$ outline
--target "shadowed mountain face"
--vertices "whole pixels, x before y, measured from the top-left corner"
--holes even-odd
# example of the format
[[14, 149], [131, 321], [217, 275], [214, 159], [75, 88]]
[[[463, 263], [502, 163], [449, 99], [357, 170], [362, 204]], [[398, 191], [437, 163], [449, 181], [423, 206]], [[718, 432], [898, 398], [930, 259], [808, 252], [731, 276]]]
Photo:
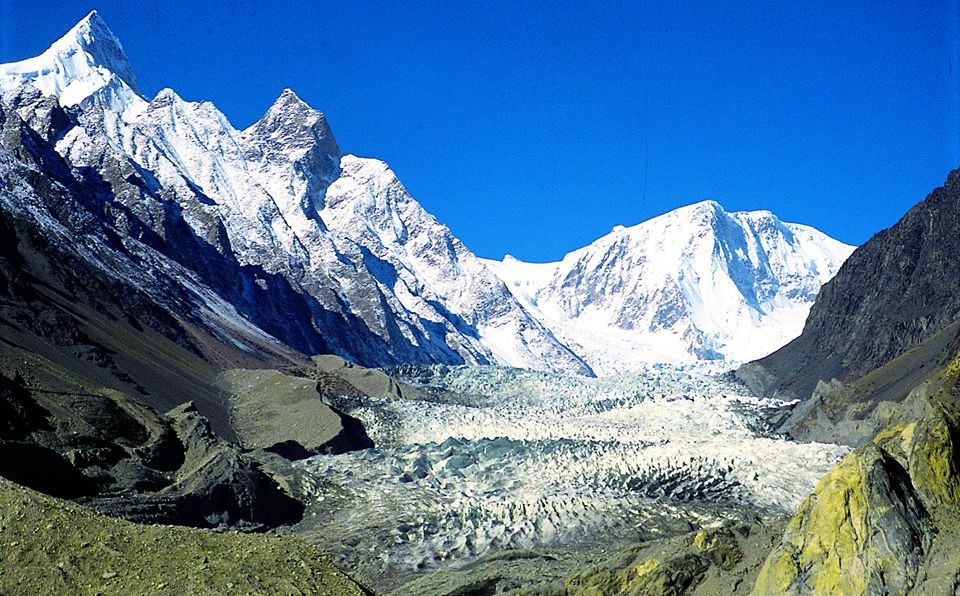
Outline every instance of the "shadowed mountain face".
[[[960, 316], [960, 171], [953, 171], [942, 188], [935, 189], [926, 199], [914, 207], [894, 226], [877, 234], [854, 252], [831, 281], [823, 286], [800, 336], [775, 353], [742, 367], [736, 375], [764, 395], [778, 394], [788, 398], [805, 399], [812, 394], [819, 381], [835, 379], [846, 382], [858, 379], [945, 329]], [[929, 356], [930, 364], [940, 363], [951, 355], [948, 350], [935, 350]], [[949, 347], [950, 341], [944, 340], [943, 348]]]
[[[164, 238], [135, 226], [125, 209], [114, 201], [108, 185], [77, 178], [44, 138], [27, 125], [13, 108], [0, 106], [0, 181], [0, 238], [0, 364], [6, 373], [28, 368], [51, 389], [67, 389], [79, 382], [141, 396], [153, 407], [164, 411], [191, 398], [224, 436], [230, 437], [225, 411], [212, 385], [219, 369], [245, 366], [290, 367], [307, 362], [304, 357], [255, 327], [159, 249], [174, 251], [183, 238], [172, 231]], [[46, 105], [45, 128], [55, 128], [70, 117], [55, 105]], [[110, 223], [127, 221], [143, 242], [131, 242]], [[141, 181], [131, 169], [124, 184], [134, 188]]]
[[[140, 192], [149, 181], [133, 168], [103, 171], [117, 177], [112, 185], [88, 170], [72, 170], [37, 130], [47, 131], [52, 139], [71, 116], [52, 101], [39, 99], [27, 114], [38, 127], [29, 126], [9, 104], [0, 105], [0, 460], [0, 475], [55, 496], [83, 500], [101, 511], [135, 520], [201, 526], [265, 527], [297, 522], [304, 507], [281, 490], [256, 458], [227, 440], [240, 440], [231, 422], [229, 388], [221, 384], [221, 372], [241, 368], [301, 370], [314, 368], [309, 359], [252, 324], [201, 281], [203, 275], [183, 268], [171, 255], [205, 245], [167, 210], [162, 235], [140, 225], [116, 199], [115, 192]], [[313, 413], [334, 418], [324, 429], [312, 429], [318, 446], [341, 433], [342, 423], [314, 392]], [[210, 273], [233, 273], [242, 284], [244, 268], [213, 253], [206, 261]], [[340, 439], [339, 449], [353, 448], [350, 440]]]

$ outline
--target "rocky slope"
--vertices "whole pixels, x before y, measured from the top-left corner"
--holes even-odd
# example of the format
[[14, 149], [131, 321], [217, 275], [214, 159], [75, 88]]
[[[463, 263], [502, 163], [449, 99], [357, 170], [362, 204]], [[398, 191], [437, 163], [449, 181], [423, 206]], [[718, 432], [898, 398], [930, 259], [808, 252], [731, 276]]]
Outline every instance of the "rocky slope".
[[800, 440], [828, 440], [854, 446], [861, 445], [882, 429], [909, 414], [918, 417], [923, 408], [923, 401], [918, 401], [912, 391], [951, 361], [953, 354], [960, 352], [960, 321], [956, 321], [905, 353], [861, 377], [844, 383], [836, 380], [819, 383], [810, 398], [797, 405], [779, 429]]
[[586, 247], [570, 252], [559, 263], [529, 264], [510, 258], [486, 262], [522, 302], [599, 373], [617, 373], [655, 363], [692, 364], [712, 363], [728, 367], [771, 353], [798, 334], [821, 285], [832, 277], [853, 249], [807, 226], [783, 222], [768, 211], [728, 213], [715, 201], [705, 201], [678, 209], [629, 228], [620, 227]]
[[316, 548], [295, 538], [231, 533], [215, 533], [179, 527], [134, 524], [99, 515], [81, 506], [48, 497], [0, 479], [0, 542], [3, 546], [3, 555], [0, 559], [0, 592], [7, 594], [144, 594], [303, 593], [332, 596], [369, 594], [373, 593], [334, 568]]
[[[809, 397], [820, 380], [827, 381], [835, 378], [842, 382], [854, 381], [944, 330], [960, 317], [960, 240], [960, 170], [950, 173], [943, 187], [936, 189], [892, 227], [877, 234], [854, 252], [831, 281], [825, 284], [811, 310], [802, 334], [780, 350], [740, 369], [737, 375], [762, 394], [776, 394], [792, 399]], [[951, 355], [947, 339], [942, 342], [945, 349], [929, 355], [928, 372]], [[893, 400], [903, 399], [910, 386], [906, 385]]]
[[[228, 389], [232, 425], [241, 444], [248, 449], [265, 449], [291, 460], [299, 459], [320, 453], [340, 453], [374, 447], [360, 421], [331, 407], [324, 400], [324, 395], [358, 395], [357, 390], [339, 375], [313, 371], [304, 376], [294, 376], [274, 370], [252, 370], [237, 369], [221, 373], [220, 384]], [[331, 381], [336, 382], [334, 387], [324, 386]]]
[[[187, 102], [167, 88], [149, 100], [140, 95], [132, 70], [117, 39], [93, 12], [39, 57], [0, 67], [0, 89], [9, 114], [15, 114], [62, 159], [61, 174], [96, 190], [88, 210], [125, 243], [146, 246], [175, 262], [182, 271], [170, 271], [175, 278], [206, 287], [250, 323], [304, 354], [335, 353], [369, 366], [406, 362], [493, 363], [589, 374], [589, 368], [518, 304], [500, 281], [438, 221], [421, 208], [384, 162], [342, 154], [323, 115], [286, 89], [260, 120], [244, 131], [236, 130], [210, 102]], [[142, 277], [154, 274], [141, 262]]]
[[115, 391], [71, 392], [52, 392], [30, 387], [23, 379], [9, 379], [0, 375], [0, 408], [5, 418], [0, 433], [0, 476], [58, 497], [76, 499], [106, 513], [142, 522], [157, 522], [204, 527], [231, 526], [252, 529], [295, 523], [301, 519], [304, 506], [283, 492], [254, 459], [235, 446], [217, 437], [191, 404], [185, 404], [162, 416]]
[[[113, 192], [132, 193], [149, 186], [149, 177], [128, 162], [116, 161], [102, 171], [120, 180], [111, 186], [91, 170], [74, 168], [57, 151], [52, 141], [76, 120], [56, 100], [19, 89], [12, 103], [0, 103], [0, 372], [7, 428], [0, 438], [4, 476], [53, 494], [82, 499], [103, 511], [137, 520], [207, 526], [266, 527], [297, 521], [303, 508], [276, 485], [256, 459], [241, 451], [232, 418], [229, 387], [220, 376], [234, 369], [280, 369], [297, 374], [316, 368], [309, 358], [260, 329], [202, 281], [202, 275], [185, 268], [165, 253], [203, 245], [172, 219], [161, 216], [163, 236], [140, 224]], [[313, 433], [319, 448], [343, 431], [342, 419], [316, 398], [311, 411], [331, 418], [331, 424]], [[205, 265], [225, 275], [237, 271], [235, 262], [212, 257]]]
[[960, 357], [912, 392], [912, 397], [922, 402], [921, 416], [894, 425], [877, 434], [872, 441], [855, 451], [829, 473], [789, 522], [781, 544], [770, 553], [756, 583], [755, 594], [824, 592], [905, 594], [952, 593], [960, 586], [960, 560], [955, 549], [960, 539], [960, 421]]

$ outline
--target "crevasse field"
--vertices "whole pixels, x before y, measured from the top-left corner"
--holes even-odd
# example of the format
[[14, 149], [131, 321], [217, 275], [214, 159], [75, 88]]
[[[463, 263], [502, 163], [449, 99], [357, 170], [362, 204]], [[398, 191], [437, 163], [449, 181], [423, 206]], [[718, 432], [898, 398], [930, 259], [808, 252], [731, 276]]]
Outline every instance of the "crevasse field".
[[553, 547], [593, 549], [692, 530], [724, 519], [792, 510], [847, 449], [836, 445], [796, 443], [770, 435], [764, 421], [785, 407], [782, 402], [751, 397], [738, 385], [720, 378], [667, 369], [616, 377], [592, 379], [498, 367], [403, 367], [390, 372], [426, 390], [422, 399], [372, 399], [337, 404], [364, 423], [377, 448], [333, 456], [321, 455], [299, 462], [314, 503], [322, 545], [349, 566], [373, 564], [382, 574], [403, 573], [465, 563], [496, 550]]

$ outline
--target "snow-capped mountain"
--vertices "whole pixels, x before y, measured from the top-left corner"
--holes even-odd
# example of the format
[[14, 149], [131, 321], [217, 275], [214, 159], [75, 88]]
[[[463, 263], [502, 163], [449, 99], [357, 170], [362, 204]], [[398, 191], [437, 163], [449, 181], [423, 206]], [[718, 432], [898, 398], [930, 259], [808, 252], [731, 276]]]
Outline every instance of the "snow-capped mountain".
[[485, 261], [525, 306], [589, 363], [598, 374], [620, 372], [654, 363], [703, 364], [714, 362], [725, 367], [769, 354], [799, 334], [820, 286], [831, 278], [854, 249], [808, 226], [783, 222], [768, 211], [728, 213], [715, 201], [705, 201], [674, 210], [630, 228], [619, 226], [609, 234], [553, 263], [525, 263], [508, 256], [502, 261]]
[[[725, 366], [764, 355], [798, 335], [813, 297], [852, 249], [808, 227], [783, 223], [767, 212], [727, 214], [713, 201], [688, 206], [631, 228], [621, 228], [553, 264], [481, 261], [414, 199], [384, 162], [343, 153], [324, 116], [287, 88], [256, 124], [238, 131], [212, 103], [186, 101], [167, 88], [151, 99], [144, 97], [119, 41], [94, 11], [38, 57], [0, 66], [1, 112], [13, 115], [54, 150], [69, 172], [53, 176], [67, 184], [81, 184], [86, 200], [40, 212], [37, 221], [59, 222], [67, 231], [89, 216], [124, 245], [111, 270], [163, 267], [167, 281], [183, 287], [166, 293], [205, 296], [197, 304], [168, 306], [175, 316], [177, 308], [207, 309], [216, 302], [260, 330], [304, 354], [335, 353], [370, 367], [402, 363], [497, 364], [567, 373], [615, 372], [650, 363], [694, 364], [721, 361]], [[47, 174], [54, 160], [43, 158], [37, 166]], [[75, 237], [76, 245], [93, 244], [92, 237]], [[131, 278], [150, 280], [150, 270]], [[82, 218], [70, 208], [86, 210]]]
[[94, 11], [38, 57], [0, 66], [0, 87], [5, 105], [42, 137], [54, 145], [77, 181], [97, 189], [98, 204], [88, 207], [127, 242], [138, 242], [177, 262], [256, 326], [304, 353], [334, 352], [371, 367], [406, 362], [493, 363], [590, 375], [589, 367], [518, 303], [505, 286], [446, 228], [416, 202], [385, 163], [342, 153], [323, 115], [286, 89], [261, 119], [246, 130], [237, 130], [212, 103], [186, 101], [167, 88], [151, 99], [143, 97], [119, 41]]

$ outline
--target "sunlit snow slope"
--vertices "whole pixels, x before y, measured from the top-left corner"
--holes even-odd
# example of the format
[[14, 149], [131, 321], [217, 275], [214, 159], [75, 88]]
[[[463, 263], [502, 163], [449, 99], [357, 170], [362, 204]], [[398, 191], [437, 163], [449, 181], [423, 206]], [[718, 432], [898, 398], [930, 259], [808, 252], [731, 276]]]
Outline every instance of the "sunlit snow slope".
[[553, 263], [525, 263], [508, 256], [502, 261], [484, 261], [504, 281], [517, 298], [562, 340], [587, 361], [599, 375], [638, 369], [657, 362], [722, 369], [769, 354], [800, 334], [808, 312], [822, 284], [829, 280], [854, 249], [808, 226], [783, 222], [768, 211], [728, 213], [715, 201], [704, 201], [675, 210], [630, 228], [617, 227], [611, 233]]

